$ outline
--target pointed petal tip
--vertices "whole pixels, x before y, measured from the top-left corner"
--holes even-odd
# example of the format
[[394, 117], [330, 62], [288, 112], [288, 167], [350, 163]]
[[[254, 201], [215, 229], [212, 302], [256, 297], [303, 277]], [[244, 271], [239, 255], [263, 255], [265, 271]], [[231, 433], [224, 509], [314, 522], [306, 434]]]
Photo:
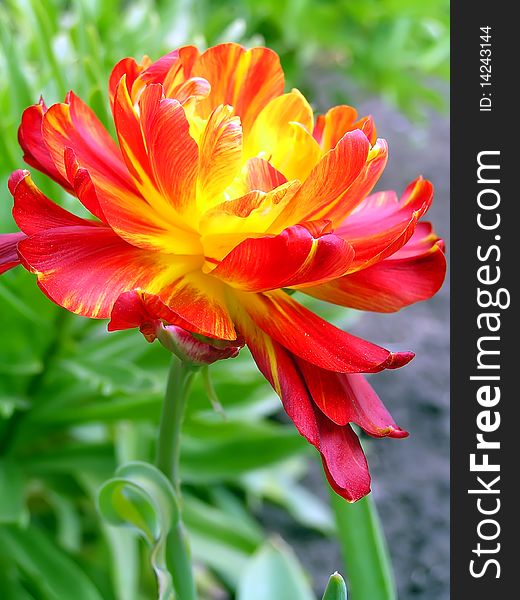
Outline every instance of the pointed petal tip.
[[398, 427], [391, 427], [385, 432], [383, 437], [390, 437], [396, 439], [403, 439], [409, 437], [409, 432], [405, 430]]
[[14, 195], [16, 188], [22, 179], [29, 175], [29, 171], [24, 169], [17, 169], [11, 173], [8, 179], [8, 188], [11, 194]]
[[395, 369], [403, 367], [407, 364], [415, 357], [415, 353], [407, 351], [405, 352], [391, 352], [384, 366], [388, 369]]
[[357, 502], [371, 493], [371, 488], [370, 481], [367, 487], [354, 490], [348, 490], [339, 488], [336, 486], [332, 486], [335, 492], [346, 500], [349, 504], [353, 504]]

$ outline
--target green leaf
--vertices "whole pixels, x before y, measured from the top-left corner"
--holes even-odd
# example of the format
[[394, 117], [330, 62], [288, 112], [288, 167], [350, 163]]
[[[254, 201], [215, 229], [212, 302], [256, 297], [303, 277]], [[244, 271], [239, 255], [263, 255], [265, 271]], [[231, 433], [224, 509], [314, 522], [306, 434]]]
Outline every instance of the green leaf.
[[80, 552], [82, 543], [81, 518], [78, 510], [73, 501], [65, 495], [59, 494], [51, 490], [48, 494], [48, 501], [53, 507], [56, 520], [56, 537], [61, 547], [72, 552]]
[[22, 529], [15, 526], [7, 526], [0, 529], [0, 548], [9, 553], [10, 557], [18, 566], [40, 589], [42, 600], [60, 600], [71, 597], [71, 592], [75, 600], [103, 600], [101, 594], [93, 583], [74, 561], [61, 550], [36, 526], [31, 526], [26, 529]]
[[172, 579], [166, 564], [166, 549], [168, 532], [179, 524], [179, 513], [178, 502], [173, 487], [166, 477], [155, 467], [147, 463], [133, 462], [119, 468], [116, 472], [116, 477], [106, 482], [100, 489], [98, 499], [98, 510], [107, 523], [116, 526], [131, 527], [144, 537], [151, 549], [150, 560], [158, 581], [159, 589], [159, 600], [173, 600], [174, 596]]
[[[139, 576], [140, 578], [138, 535], [136, 531], [117, 526], [112, 526], [102, 520], [101, 527], [110, 555], [110, 573], [114, 591], [114, 595], [117, 600], [139, 600]], [[90, 500], [95, 504], [101, 485], [105, 482], [94, 476], [88, 476], [83, 474], [80, 478], [81, 484], [87, 491]]]
[[383, 532], [371, 494], [352, 504], [331, 491], [331, 504], [335, 514], [338, 531], [338, 537], [344, 560], [351, 593], [353, 600], [395, 600], [396, 596], [395, 585], [389, 556]]
[[200, 535], [196, 532], [190, 532], [190, 545], [193, 555], [196, 559], [216, 572], [225, 583], [234, 589], [241, 574], [243, 573], [249, 559], [249, 555], [241, 550], [224, 544], [206, 536]]
[[292, 457], [308, 452], [308, 446], [293, 427], [276, 425], [271, 423], [261, 422], [250, 423], [242, 421], [223, 421], [219, 419], [219, 423], [201, 422], [195, 427], [193, 422], [186, 422], [181, 457], [181, 469], [183, 481], [206, 484], [211, 481], [222, 480], [234, 480], [253, 470], [280, 463]]
[[183, 518], [188, 530], [196, 532], [200, 535], [217, 540], [224, 544], [238, 548], [247, 553], [253, 552], [263, 539], [262, 533], [258, 531], [252, 532], [248, 527], [243, 525], [241, 520], [191, 496], [184, 494]]
[[21, 472], [19, 466], [7, 459], [0, 459], [0, 524], [10, 523], [22, 525], [27, 523], [29, 515], [25, 504], [24, 483], [25, 483]]
[[261, 498], [265, 498], [280, 505], [299, 523], [307, 527], [320, 531], [326, 535], [333, 533], [335, 528], [333, 515], [329, 505], [320, 498], [298, 483], [303, 474], [301, 461], [288, 461], [283, 464], [250, 473], [244, 477], [248, 491]]
[[315, 600], [304, 572], [290, 548], [280, 540], [268, 542], [262, 546], [258, 552], [250, 559], [239, 581], [237, 593], [237, 600], [271, 600], [275, 599], [292, 600]]
[[137, 600], [138, 596], [139, 560], [137, 541], [138, 541], [134, 532], [105, 524], [104, 531], [111, 555], [111, 571], [113, 583], [116, 593], [116, 597], [120, 600]]
[[107, 443], [79, 443], [75, 442], [58, 446], [54, 445], [49, 449], [42, 449], [39, 453], [34, 452], [24, 460], [24, 468], [39, 476], [58, 473], [64, 473], [75, 474], [79, 472], [102, 474], [106, 477], [114, 470], [115, 463], [113, 446]]
[[14, 568], [8, 570], [4, 564], [0, 562], [0, 589], [2, 593], [2, 597], [9, 600], [35, 600], [33, 596], [24, 589], [18, 578]]
[[343, 579], [340, 574], [336, 572], [330, 578], [322, 600], [347, 600], [348, 597], [346, 585]]

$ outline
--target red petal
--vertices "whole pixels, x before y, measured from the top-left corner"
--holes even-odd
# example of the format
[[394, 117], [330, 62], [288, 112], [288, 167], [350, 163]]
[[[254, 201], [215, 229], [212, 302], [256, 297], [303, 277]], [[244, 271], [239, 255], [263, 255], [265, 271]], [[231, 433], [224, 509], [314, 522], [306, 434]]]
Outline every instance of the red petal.
[[71, 226], [78, 226], [89, 225], [90, 222], [74, 215], [53, 202], [41, 192], [33, 182], [29, 172], [25, 170], [18, 170], [13, 173], [9, 180], [9, 186], [14, 198], [13, 216], [17, 224], [25, 234], [31, 235], [44, 232], [50, 229]]
[[144, 83], [148, 84], [153, 83], [162, 84], [169, 73], [173, 69], [180, 63], [180, 50], [177, 49], [163, 56], [151, 64], [145, 69], [140, 78]]
[[[114, 331], [135, 328], [147, 328], [152, 323], [158, 320], [162, 320], [173, 325], [174, 324], [189, 330], [193, 330], [193, 325], [183, 319], [176, 313], [165, 305], [163, 301], [157, 295], [151, 294], [138, 290], [132, 290], [123, 293], [118, 297], [113, 306], [110, 317], [111, 319], [108, 325], [108, 331]], [[153, 341], [156, 337], [154, 333], [148, 341]], [[196, 333], [202, 333], [200, 330]]]
[[419, 178], [408, 186], [400, 201], [393, 192], [381, 192], [368, 197], [345, 221], [335, 232], [343, 237], [351, 243], [355, 250], [356, 256], [351, 267], [351, 272], [367, 267], [391, 255], [404, 245], [411, 237], [418, 221], [430, 207], [433, 197], [433, 186], [429, 181]]
[[352, 374], [336, 373], [317, 368], [309, 363], [298, 359], [297, 364], [303, 375], [307, 386], [314, 401], [323, 413], [332, 421], [338, 425], [346, 425], [350, 423], [355, 423], [371, 436], [400, 438], [408, 436], [407, 432], [398, 427], [376, 393], [362, 374]]
[[340, 495], [350, 502], [355, 502], [370, 493], [370, 487], [371, 479], [366, 458], [358, 438], [349, 425], [339, 427], [316, 410], [316, 414], [320, 435], [320, 451], [325, 472], [329, 483], [336, 493]]
[[71, 148], [66, 148], [64, 154], [64, 159], [67, 177], [73, 188], [75, 194], [82, 204], [94, 215], [102, 221], [106, 223], [106, 219], [98, 199], [97, 193], [89, 173], [86, 168], [81, 168], [74, 152]]
[[311, 363], [328, 370], [345, 373], [376, 372], [389, 368], [398, 368], [405, 365], [414, 357], [411, 352], [394, 353], [355, 336], [346, 333], [322, 319], [296, 302], [285, 293], [279, 291], [261, 295], [240, 294], [239, 299], [255, 323], [266, 333], [296, 355]]
[[122, 77], [125, 76], [125, 84], [129, 93], [130, 93], [134, 82], [143, 70], [143, 67], [136, 62], [135, 59], [127, 57], [119, 61], [112, 70], [109, 80], [109, 93], [111, 105], [113, 106], [116, 89]]
[[19, 242], [26, 238], [26, 234], [19, 232], [14, 233], [0, 234], [0, 274], [1, 274], [14, 267], [20, 264], [20, 260], [17, 249]]
[[243, 314], [239, 321], [252, 355], [260, 370], [271, 384], [281, 399], [285, 410], [299, 431], [321, 454], [324, 468], [330, 483], [335, 491], [349, 501], [355, 501], [370, 492], [370, 477], [367, 464], [362, 449], [356, 436], [349, 426], [340, 427], [329, 420], [315, 407], [306, 385], [291, 356], [283, 347], [257, 329]]
[[299, 286], [335, 278], [346, 272], [354, 256], [352, 249], [339, 237], [329, 234], [314, 237], [306, 227], [298, 225], [287, 229], [277, 236], [270, 236], [246, 239], [233, 249], [211, 273], [233, 286], [248, 292], [258, 292], [292, 286]]
[[[329, 302], [362, 310], [381, 312], [394, 312], [413, 303], [428, 299], [434, 295], [441, 287], [445, 277], [446, 265], [442, 242], [431, 231], [431, 226], [425, 223], [419, 225], [414, 235], [407, 244], [389, 258], [376, 263], [372, 266], [314, 288], [306, 288], [304, 291], [312, 296]], [[424, 235], [425, 229], [421, 226], [426, 226], [427, 235]]]
[[44, 173], [60, 184], [66, 189], [70, 189], [70, 185], [62, 173], [59, 172], [44, 141], [42, 131], [42, 124], [44, 115], [47, 110], [42, 98], [39, 103], [29, 107], [23, 112], [21, 121], [18, 132], [18, 140], [20, 145], [24, 152], [24, 159], [26, 163]]
[[71, 92], [69, 92], [66, 103], [52, 105], [44, 115], [42, 128], [44, 140], [48, 147], [53, 160], [61, 175], [67, 177], [64, 152], [67, 147], [73, 150], [81, 166], [87, 168], [95, 184], [104, 188], [109, 185], [119, 188], [120, 193], [136, 191], [124, 163], [119, 149], [104, 127], [90, 108]]

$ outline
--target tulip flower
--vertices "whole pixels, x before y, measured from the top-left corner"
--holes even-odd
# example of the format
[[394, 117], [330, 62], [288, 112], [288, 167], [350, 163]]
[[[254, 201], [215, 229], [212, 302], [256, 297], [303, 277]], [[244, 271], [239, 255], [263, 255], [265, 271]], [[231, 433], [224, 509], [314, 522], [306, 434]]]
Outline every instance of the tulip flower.
[[443, 245], [428, 223], [419, 222], [432, 203], [433, 185], [420, 177], [410, 184], [400, 198], [392, 192], [371, 193], [387, 161], [387, 142], [377, 138], [373, 121], [348, 106], [338, 106], [315, 119], [311, 106], [298, 90], [284, 91], [284, 77], [277, 54], [263, 47], [246, 50], [237, 44], [221, 44], [200, 53], [194, 46], [181, 47], [155, 62], [125, 58], [114, 67], [108, 84], [117, 138], [116, 142], [84, 102], [70, 91], [64, 102], [47, 107], [43, 100], [24, 111], [18, 134], [26, 163], [55, 180], [93, 215], [86, 219], [63, 209], [39, 191], [27, 170], [14, 171], [8, 183], [14, 199], [13, 215], [21, 232], [0, 237], [0, 271], [19, 263], [36, 275], [39, 287], [52, 301], [80, 316], [110, 320], [109, 330], [141, 328], [149, 341], [172, 332], [196, 349], [201, 362], [234, 355], [245, 340], [258, 367], [280, 397], [285, 410], [301, 434], [319, 451], [331, 487], [350, 502], [370, 492], [370, 475], [353, 423], [373, 437], [405, 437], [363, 375], [404, 366], [414, 355], [410, 352], [392, 352], [337, 328], [298, 303], [296, 292], [342, 306], [368, 311], [390, 312], [431, 297], [441, 286], [445, 272]]

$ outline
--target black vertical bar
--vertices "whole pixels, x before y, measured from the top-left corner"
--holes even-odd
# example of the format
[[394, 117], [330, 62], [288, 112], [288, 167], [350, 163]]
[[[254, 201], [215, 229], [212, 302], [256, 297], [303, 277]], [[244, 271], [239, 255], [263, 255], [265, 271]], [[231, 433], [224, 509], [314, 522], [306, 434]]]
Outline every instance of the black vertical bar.
[[[519, 327], [516, 313], [518, 302], [512, 288], [520, 275], [520, 223], [519, 157], [519, 118], [520, 92], [518, 64], [520, 33], [510, 4], [502, 2], [452, 0], [451, 173], [451, 290], [452, 298], [451, 341], [452, 360], [451, 373], [451, 488], [452, 492], [451, 515], [452, 546], [451, 557], [451, 598], [456, 599], [520, 598], [520, 425], [519, 416], [520, 394], [516, 382], [520, 375]], [[479, 157], [481, 163], [499, 168], [483, 168], [478, 175]], [[486, 470], [485, 461], [498, 470]], [[471, 471], [471, 455], [475, 464]], [[490, 301], [496, 305], [485, 306]]]

